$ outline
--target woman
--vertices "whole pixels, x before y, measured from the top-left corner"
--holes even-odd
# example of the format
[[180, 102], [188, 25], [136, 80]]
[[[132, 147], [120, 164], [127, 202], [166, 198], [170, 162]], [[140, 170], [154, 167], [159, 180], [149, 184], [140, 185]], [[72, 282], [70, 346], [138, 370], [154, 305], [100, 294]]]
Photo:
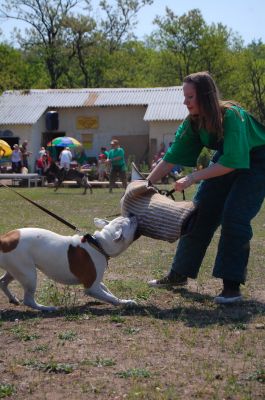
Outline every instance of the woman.
[[42, 176], [46, 174], [46, 172], [50, 166], [51, 164], [51, 158], [47, 155], [49, 154], [45, 153], [37, 160], [37, 172]]
[[180, 239], [174, 259], [169, 274], [162, 279], [149, 281], [150, 285], [156, 287], [186, 285], [187, 277], [196, 278], [207, 248], [218, 226], [221, 225], [221, 233], [212, 276], [223, 279], [223, 289], [220, 295], [215, 298], [215, 302], [221, 304], [232, 303], [242, 300], [240, 285], [245, 283], [250, 246], [252, 236], [251, 221], [261, 208], [265, 195], [265, 128], [240, 106], [230, 102], [220, 101], [217, 87], [211, 76], [206, 72], [198, 72], [185, 77], [183, 87], [184, 103], [187, 107], [189, 114], [177, 131], [174, 143], [168, 150], [163, 159], [151, 173], [148, 178], [153, 184], [169, 172], [175, 164], [194, 167], [203, 146], [216, 150], [212, 161], [207, 168], [200, 169], [178, 180], [175, 184], [175, 189], [180, 192], [195, 183], [201, 181], [194, 199], [199, 208], [199, 212], [192, 231]]
[[21, 173], [22, 163], [22, 154], [17, 143], [13, 147], [13, 149], [11, 157], [12, 169], [12, 173]]

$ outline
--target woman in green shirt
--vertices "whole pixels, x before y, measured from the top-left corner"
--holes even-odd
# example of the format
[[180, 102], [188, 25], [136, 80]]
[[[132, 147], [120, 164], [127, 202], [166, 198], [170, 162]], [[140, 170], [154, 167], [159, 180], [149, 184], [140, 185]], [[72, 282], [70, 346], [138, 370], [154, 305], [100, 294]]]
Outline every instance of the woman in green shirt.
[[159, 287], [186, 285], [187, 277], [196, 278], [208, 246], [218, 226], [221, 225], [221, 233], [212, 276], [223, 279], [223, 289], [219, 296], [215, 297], [215, 302], [221, 304], [232, 303], [242, 300], [240, 285], [245, 283], [250, 246], [250, 241], [252, 237], [251, 220], [256, 216], [262, 205], [265, 195], [265, 127], [241, 107], [231, 102], [220, 101], [217, 87], [211, 76], [206, 72], [199, 72], [190, 75], [185, 78], [183, 83], [184, 103], [187, 107], [189, 114], [177, 131], [174, 143], [168, 150], [163, 159], [151, 173], [148, 178], [151, 183], [155, 183], [168, 173], [176, 163], [186, 166], [195, 167], [197, 159], [203, 147], [207, 147], [216, 151], [212, 160], [208, 167], [194, 172], [178, 180], [175, 184], [175, 190], [182, 191], [197, 182], [201, 182], [193, 200], [198, 206], [198, 213], [192, 229], [189, 233], [181, 237], [169, 274], [162, 279], [149, 281], [150, 286]]

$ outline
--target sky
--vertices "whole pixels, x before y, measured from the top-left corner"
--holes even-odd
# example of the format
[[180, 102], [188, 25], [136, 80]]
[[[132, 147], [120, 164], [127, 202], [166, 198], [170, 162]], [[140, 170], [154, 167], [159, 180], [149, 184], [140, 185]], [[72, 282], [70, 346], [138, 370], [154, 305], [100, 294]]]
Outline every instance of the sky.
[[[155, 28], [152, 22], [156, 16], [165, 16], [165, 9], [167, 5], [176, 15], [180, 16], [192, 9], [196, 8], [200, 9], [203, 17], [207, 24], [215, 23], [219, 22], [236, 32], [243, 38], [245, 46], [253, 40], [261, 39], [265, 43], [265, 0], [154, 0], [153, 5], [144, 7], [138, 14], [138, 24], [135, 33], [140, 40], [146, 35], [150, 34]], [[2, 31], [4, 40], [11, 41], [11, 33], [15, 25], [23, 31], [25, 27], [25, 24], [10, 20], [4, 22], [0, 21], [0, 28]], [[92, 15], [95, 17], [100, 15], [99, 0], [91, 0], [94, 13]], [[115, 0], [108, 0], [109, 3], [115, 3]]]
[[155, 0], [152, 6], [147, 6], [140, 11], [139, 18], [140, 21], [138, 29], [138, 34], [150, 33], [154, 28], [152, 22], [155, 16], [164, 16], [166, 6], [172, 10], [176, 15], [180, 16], [192, 9], [196, 8], [200, 9], [203, 17], [207, 24], [215, 23], [219, 22], [236, 32], [238, 32], [244, 41], [245, 45], [250, 43], [254, 39], [261, 39], [265, 43], [265, 4], [264, 0]]

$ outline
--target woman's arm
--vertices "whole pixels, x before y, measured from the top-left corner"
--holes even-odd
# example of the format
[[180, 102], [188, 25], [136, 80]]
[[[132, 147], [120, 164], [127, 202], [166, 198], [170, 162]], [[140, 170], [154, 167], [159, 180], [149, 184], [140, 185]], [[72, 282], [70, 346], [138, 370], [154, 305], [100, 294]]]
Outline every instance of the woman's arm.
[[234, 168], [229, 168], [217, 163], [215, 163], [206, 168], [192, 172], [192, 173], [182, 178], [175, 182], [175, 186], [174, 186], [176, 191], [182, 191], [198, 181], [212, 178], [220, 176], [225, 175], [235, 170]]
[[155, 183], [165, 176], [170, 172], [174, 165], [163, 160], [162, 159], [150, 173], [147, 178], [147, 180], [148, 180], [153, 184]]
[[118, 160], [122, 159], [122, 156], [116, 156], [116, 157], [109, 159], [105, 160], [108, 162], [114, 161], [118, 161]]

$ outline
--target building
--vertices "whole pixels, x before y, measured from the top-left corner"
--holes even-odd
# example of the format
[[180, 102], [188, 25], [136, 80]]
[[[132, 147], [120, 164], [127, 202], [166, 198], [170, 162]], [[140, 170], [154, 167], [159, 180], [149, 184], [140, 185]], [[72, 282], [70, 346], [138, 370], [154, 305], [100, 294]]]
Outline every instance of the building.
[[162, 142], [167, 146], [173, 140], [176, 129], [188, 113], [183, 103], [182, 87], [163, 87], [161, 88], [128, 88], [106, 89], [57, 89], [13, 91], [5, 91], [0, 98], [0, 139], [6, 140], [9, 144], [20, 143], [27, 139], [29, 143], [29, 150], [33, 153], [31, 159], [31, 168], [33, 170], [40, 146], [46, 146], [49, 141], [58, 136], [72, 136], [82, 143], [87, 155], [93, 159], [97, 157], [101, 146], [109, 147], [111, 139], [118, 138], [128, 158], [139, 164], [143, 162], [149, 163]]

